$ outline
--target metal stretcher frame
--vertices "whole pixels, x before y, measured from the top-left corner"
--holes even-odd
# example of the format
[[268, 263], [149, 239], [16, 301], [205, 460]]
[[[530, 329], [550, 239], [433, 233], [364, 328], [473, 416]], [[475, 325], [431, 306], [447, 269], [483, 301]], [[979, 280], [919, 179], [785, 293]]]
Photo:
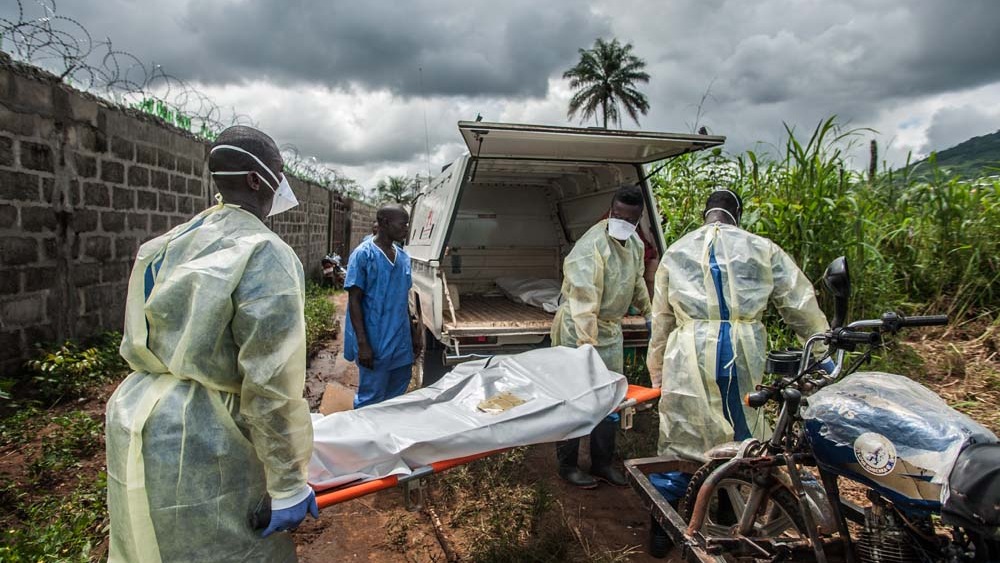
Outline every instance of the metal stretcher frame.
[[[420, 479], [480, 459], [505, 451], [510, 448], [504, 448], [462, 457], [439, 461], [414, 469], [410, 474], [402, 476], [390, 476], [324, 490], [317, 492], [316, 500], [319, 508], [323, 509], [328, 507], [400, 485], [406, 488], [407, 505], [412, 502], [411, 493], [420, 489]], [[632, 418], [638, 407], [656, 401], [660, 396], [660, 390], [636, 385], [629, 385], [625, 398], [616, 410], [621, 415], [621, 425], [623, 429], [630, 429], [632, 425]]]

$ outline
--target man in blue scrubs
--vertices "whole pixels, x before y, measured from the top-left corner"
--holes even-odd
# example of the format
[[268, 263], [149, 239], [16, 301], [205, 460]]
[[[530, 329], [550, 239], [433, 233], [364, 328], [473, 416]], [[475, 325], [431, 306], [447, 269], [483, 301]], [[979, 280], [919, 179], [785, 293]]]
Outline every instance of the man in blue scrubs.
[[381, 206], [377, 213], [377, 234], [364, 240], [351, 254], [345, 286], [349, 294], [349, 305], [346, 318], [345, 341], [345, 359], [356, 362], [359, 369], [359, 386], [354, 402], [355, 409], [404, 394], [411, 379], [415, 339], [412, 334], [415, 326], [410, 320], [408, 298], [411, 282], [410, 258], [402, 247], [408, 233], [408, 214], [403, 207], [395, 204]]

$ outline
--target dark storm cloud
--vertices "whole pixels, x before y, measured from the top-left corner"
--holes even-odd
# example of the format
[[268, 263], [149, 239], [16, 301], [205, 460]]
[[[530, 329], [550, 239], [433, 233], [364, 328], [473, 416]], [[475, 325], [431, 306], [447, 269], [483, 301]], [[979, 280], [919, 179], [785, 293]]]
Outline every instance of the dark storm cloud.
[[[427, 111], [430, 152], [461, 149], [454, 121], [473, 118], [480, 110], [487, 118], [565, 124], [567, 93], [557, 80], [577, 59], [577, 48], [590, 46], [596, 37], [616, 37], [634, 44], [636, 54], [648, 61], [649, 83], [640, 87], [648, 95], [652, 111], [640, 121], [645, 129], [684, 131], [694, 124], [699, 101], [711, 84], [698, 124], [730, 137], [726, 147], [733, 152], [752, 147], [756, 141], [779, 142], [785, 123], [804, 134], [833, 113], [852, 126], [877, 126], [890, 138], [902, 122], [918, 123], [931, 147], [973, 136], [978, 105], [996, 104], [996, 99], [961, 100], [973, 109], [933, 116], [922, 102], [1000, 82], [1000, 1], [872, 0], [621, 0], [479, 1], [423, 0], [394, 2], [299, 0], [63, 0], [58, 11], [78, 19], [98, 38], [111, 37], [117, 47], [163, 65], [169, 72], [206, 86], [223, 106], [232, 104], [305, 153], [349, 167], [392, 162], [425, 170], [423, 111]], [[916, 150], [925, 140], [909, 129], [908, 148]], [[14, 0], [0, 0], [0, 12], [11, 13]], [[303, 94], [320, 86], [326, 93]]]
[[96, 38], [112, 37], [117, 47], [133, 53], [145, 61], [155, 61], [176, 76], [204, 83], [238, 83], [248, 79], [263, 78], [282, 83], [306, 83], [340, 87], [357, 84], [367, 89], [388, 89], [404, 95], [470, 95], [545, 96], [548, 76], [565, 68], [575, 59], [577, 48], [589, 45], [608, 30], [607, 20], [592, 14], [584, 3], [519, 0], [508, 2], [433, 0], [379, 1], [269, 0], [238, 1], [136, 2], [121, 0], [86, 1], [59, 3], [59, 13], [79, 19]]
[[[613, 33], [633, 40], [637, 51], [647, 57], [652, 78], [646, 90], [653, 108], [642, 126], [662, 130], [687, 129], [694, 123], [700, 99], [712, 85], [699, 122], [728, 137], [727, 148], [734, 152], [753, 147], [757, 141], [778, 143], [785, 123], [804, 135], [823, 119], [836, 114], [841, 122], [857, 127], [876, 126], [888, 141], [896, 136], [894, 114], [931, 97], [955, 93], [1000, 81], [1000, 34], [994, 32], [1000, 20], [1000, 2], [989, 0], [951, 2], [890, 0], [876, 3], [865, 0], [826, 2], [806, 0], [674, 0], [668, 3], [645, 0], [607, 0], [606, 13], [640, 13], [644, 16], [614, 18]], [[928, 123], [927, 116], [921, 116], [923, 127]]]

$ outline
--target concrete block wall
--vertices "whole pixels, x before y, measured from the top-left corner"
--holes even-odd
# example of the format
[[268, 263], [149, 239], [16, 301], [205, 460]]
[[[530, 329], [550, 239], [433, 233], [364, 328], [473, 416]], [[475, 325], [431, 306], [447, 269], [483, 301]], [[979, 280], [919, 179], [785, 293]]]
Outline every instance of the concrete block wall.
[[318, 276], [321, 269], [320, 260], [330, 251], [331, 203], [334, 194], [327, 189], [290, 177], [289, 182], [299, 202], [299, 206], [264, 221], [267, 225], [293, 248], [302, 263], [307, 276]]
[[128, 277], [138, 244], [184, 221], [208, 202], [204, 165], [206, 150], [204, 143], [143, 116], [129, 114], [65, 86], [54, 77], [3, 58], [0, 62], [0, 285], [0, 370], [15, 368], [34, 344], [121, 328]]
[[363, 202], [351, 200], [350, 204], [349, 213], [349, 247], [353, 249], [368, 235], [372, 233], [372, 225], [376, 218], [376, 207]]
[[[34, 344], [88, 336], [122, 328], [128, 277], [139, 245], [181, 223], [214, 202], [207, 166], [208, 145], [190, 134], [145, 114], [119, 108], [66, 86], [51, 74], [12, 61], [0, 52], [0, 374], [19, 368]], [[331, 224], [344, 225], [343, 217], [334, 217], [331, 210], [334, 194], [322, 187], [290, 179], [301, 206], [267, 221], [268, 225], [294, 248], [308, 274], [318, 275], [320, 258], [331, 248]]]

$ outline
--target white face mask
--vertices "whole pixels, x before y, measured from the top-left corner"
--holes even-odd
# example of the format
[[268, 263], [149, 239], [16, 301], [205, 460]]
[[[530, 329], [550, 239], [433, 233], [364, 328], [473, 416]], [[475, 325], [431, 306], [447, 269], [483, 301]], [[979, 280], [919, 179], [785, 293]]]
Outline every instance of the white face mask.
[[286, 177], [282, 175], [281, 181], [275, 193], [270, 212], [268, 213], [268, 217], [273, 216], [288, 210], [297, 206], [299, 203]]
[[243, 175], [252, 172], [256, 173], [260, 178], [274, 193], [271, 209], [267, 216], [270, 217], [296, 207], [299, 203], [285, 176], [283, 174], [280, 180], [256, 155], [239, 147], [228, 145], [219, 145], [213, 148], [211, 152], [221, 149], [234, 150], [250, 156], [271, 176], [277, 186], [277, 189], [262, 175], [256, 171], [226, 171], [212, 172], [213, 175]]
[[611, 237], [621, 241], [626, 241], [636, 233], [637, 225], [624, 220], [613, 218], [608, 218], [608, 233]]

